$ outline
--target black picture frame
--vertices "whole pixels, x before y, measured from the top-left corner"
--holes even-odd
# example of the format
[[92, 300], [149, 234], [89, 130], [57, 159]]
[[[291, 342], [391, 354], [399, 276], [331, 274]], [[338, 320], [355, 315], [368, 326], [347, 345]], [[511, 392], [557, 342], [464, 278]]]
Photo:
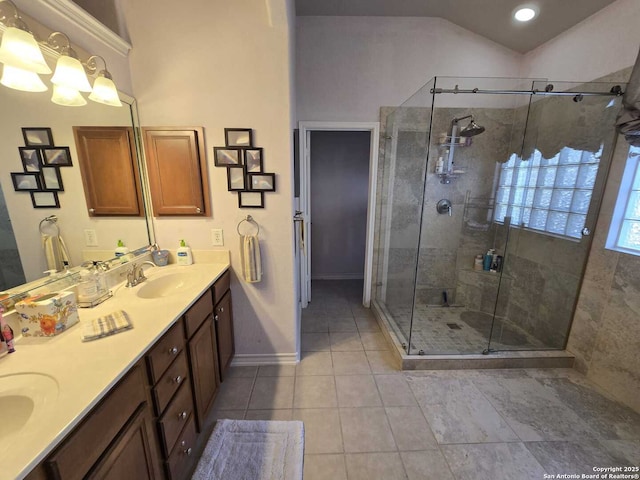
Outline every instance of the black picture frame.
[[247, 190], [247, 181], [246, 172], [244, 166], [238, 165], [240, 166], [227, 166], [227, 179], [228, 191], [243, 191]]
[[54, 166], [63, 167], [72, 166], [71, 156], [69, 147], [46, 147], [41, 149], [42, 151], [42, 162], [43, 166]]
[[225, 145], [228, 147], [242, 147], [249, 148], [253, 147], [252, 129], [248, 128], [224, 128], [225, 136]]
[[42, 166], [40, 173], [41, 175], [41, 185], [43, 191], [64, 191], [64, 189], [61, 175], [60, 170], [57, 166]]
[[40, 148], [28, 147], [18, 147], [19, 149], [24, 172], [39, 172], [41, 168], [42, 164], [42, 157]]
[[260, 146], [256, 148], [249, 148], [245, 149], [244, 154], [245, 155], [244, 162], [245, 167], [247, 173], [263, 173], [263, 150]]
[[276, 192], [276, 182], [275, 173], [247, 173], [248, 189], [250, 191], [263, 191]]
[[39, 172], [12, 172], [11, 176], [15, 191], [36, 191], [41, 190], [40, 177]]
[[22, 132], [25, 144], [25, 146], [40, 147], [49, 147], [54, 145], [51, 128], [47, 127], [22, 127]]
[[35, 192], [30, 192], [33, 208], [60, 208], [59, 198], [56, 191], [39, 191]]
[[238, 191], [238, 204], [239, 208], [264, 208], [264, 193], [261, 191]]
[[243, 149], [239, 148], [227, 147], [214, 147], [214, 165], [218, 167], [239, 166], [243, 165]]

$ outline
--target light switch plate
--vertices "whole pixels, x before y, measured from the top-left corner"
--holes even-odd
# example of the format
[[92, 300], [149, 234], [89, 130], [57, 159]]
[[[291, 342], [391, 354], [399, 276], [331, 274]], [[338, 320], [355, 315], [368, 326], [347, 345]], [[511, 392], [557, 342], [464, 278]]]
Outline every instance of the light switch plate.
[[98, 242], [97, 235], [96, 231], [93, 229], [86, 229], [84, 230], [85, 240], [85, 245], [88, 246], [98, 246]]
[[211, 229], [212, 245], [215, 246], [223, 246], [224, 244], [223, 233], [223, 229]]

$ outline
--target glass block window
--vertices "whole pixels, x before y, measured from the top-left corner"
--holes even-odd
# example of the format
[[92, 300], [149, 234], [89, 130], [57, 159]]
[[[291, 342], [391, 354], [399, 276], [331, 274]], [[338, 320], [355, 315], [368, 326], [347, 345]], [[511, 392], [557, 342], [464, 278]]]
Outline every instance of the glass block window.
[[626, 165], [616, 203], [606, 246], [610, 249], [633, 254], [640, 256], [640, 147], [630, 147]]
[[598, 152], [583, 151], [565, 147], [557, 155], [550, 159], [543, 158], [540, 152], [536, 150], [531, 158], [524, 160], [514, 154], [510, 157], [509, 161], [501, 165], [496, 197], [494, 215], [495, 221], [502, 223], [510, 216], [512, 224], [571, 238], [581, 238], [581, 232], [584, 227], [602, 152], [602, 145]]

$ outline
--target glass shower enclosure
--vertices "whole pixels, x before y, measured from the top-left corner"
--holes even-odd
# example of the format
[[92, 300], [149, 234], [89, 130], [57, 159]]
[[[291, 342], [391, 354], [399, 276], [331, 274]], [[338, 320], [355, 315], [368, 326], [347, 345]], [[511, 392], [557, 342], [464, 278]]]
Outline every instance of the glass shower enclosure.
[[615, 139], [614, 121], [621, 103], [621, 85], [605, 83], [570, 83], [531, 79], [504, 79], [436, 77], [396, 109], [383, 109], [379, 192], [377, 201], [374, 305], [382, 312], [407, 354], [488, 354], [495, 351], [564, 349], [581, 283]]

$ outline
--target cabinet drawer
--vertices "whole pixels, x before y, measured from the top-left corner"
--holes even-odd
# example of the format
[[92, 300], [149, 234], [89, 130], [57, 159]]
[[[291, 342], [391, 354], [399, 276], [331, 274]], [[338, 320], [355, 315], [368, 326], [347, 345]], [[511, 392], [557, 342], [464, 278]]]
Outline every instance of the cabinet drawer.
[[54, 478], [61, 478], [67, 480], [83, 478], [127, 422], [139, 406], [145, 402], [145, 383], [143, 367], [137, 364], [107, 395], [105, 399], [95, 408], [87, 418], [62, 444], [46, 462]]
[[189, 338], [197, 331], [199, 327], [213, 311], [213, 301], [210, 290], [207, 290], [192, 306], [184, 315], [186, 337]]
[[151, 350], [147, 357], [147, 362], [149, 369], [150, 380], [152, 385], [156, 384], [165, 371], [183, 349], [185, 344], [182, 323], [180, 319], [157, 343]]
[[152, 390], [157, 415], [161, 415], [169, 403], [169, 402], [179, 387], [189, 379], [189, 372], [185, 353], [181, 352], [178, 356], [175, 361], [167, 370]]
[[214, 291], [214, 303], [217, 304], [223, 297], [225, 293], [229, 290], [230, 286], [230, 272], [228, 269], [215, 283], [213, 287]]
[[197, 437], [194, 418], [192, 416], [179, 437], [175, 447], [167, 461], [167, 468], [169, 476], [169, 480], [174, 480], [186, 478], [186, 476], [192, 468], [196, 459], [195, 456], [195, 449]]
[[166, 410], [158, 421], [161, 434], [161, 439], [165, 453], [167, 457], [173, 448], [180, 433], [187, 422], [193, 413], [193, 406], [192, 391], [189, 382], [183, 382], [183, 384], [174, 398], [170, 403]]

